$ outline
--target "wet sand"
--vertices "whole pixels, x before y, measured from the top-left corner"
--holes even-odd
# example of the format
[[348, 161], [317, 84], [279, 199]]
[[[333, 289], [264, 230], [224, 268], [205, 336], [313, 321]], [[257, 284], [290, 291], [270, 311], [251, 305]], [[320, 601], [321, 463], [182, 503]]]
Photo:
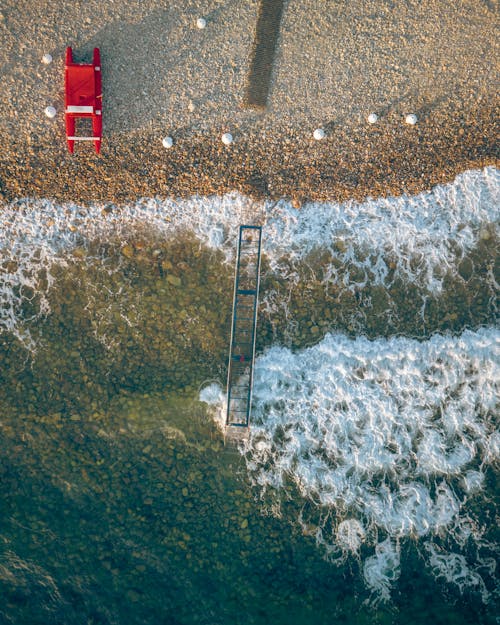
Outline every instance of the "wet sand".
[[[113, 2], [57, 3], [35, 0], [5, 1], [0, 15], [1, 75], [4, 87], [0, 107], [2, 151], [0, 157], [0, 192], [4, 202], [31, 196], [86, 202], [97, 201], [123, 203], [144, 196], [182, 196], [240, 191], [255, 196], [338, 200], [417, 192], [450, 179], [463, 170], [498, 163], [497, 33], [499, 22], [496, 2], [430, 0], [397, 2], [386, 0], [355, 0], [344, 5], [320, 1], [284, 2], [265, 109], [249, 107], [249, 87], [260, 1], [186, 0], [167, 7], [157, 0], [134, 3], [118, 0]], [[90, 143], [77, 144], [73, 157], [65, 147], [63, 104], [64, 49], [71, 44], [77, 60], [90, 62], [93, 46], [101, 48], [103, 79], [104, 138], [101, 156], [96, 156]], [[44, 117], [44, 107], [54, 105], [59, 113], [54, 120]], [[232, 132], [235, 143], [226, 147], [220, 140], [222, 132]], [[175, 145], [167, 151], [160, 141], [166, 135], [172, 136]], [[403, 122], [409, 112], [419, 116], [415, 127]], [[312, 131], [321, 126], [327, 136], [315, 142]], [[379, 117], [378, 123], [370, 126], [365, 118], [374, 111]], [[42, 65], [41, 56], [48, 51], [54, 59], [50, 65]], [[195, 27], [198, 16], [207, 19], [206, 29]]]

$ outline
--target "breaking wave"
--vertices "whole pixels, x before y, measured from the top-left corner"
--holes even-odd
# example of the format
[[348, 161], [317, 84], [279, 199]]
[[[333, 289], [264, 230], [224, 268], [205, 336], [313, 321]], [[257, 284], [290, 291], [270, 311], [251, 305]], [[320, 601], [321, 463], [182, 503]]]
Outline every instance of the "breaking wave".
[[[490, 595], [493, 556], [485, 556], [484, 528], [468, 503], [484, 501], [486, 471], [500, 460], [500, 435], [497, 429], [500, 333], [492, 328], [465, 332], [459, 337], [435, 335], [425, 342], [399, 337], [371, 341], [363, 337], [352, 339], [340, 334], [329, 334], [317, 345], [295, 353], [284, 347], [272, 347], [256, 360], [250, 435], [242, 450], [252, 482], [264, 493], [275, 497], [276, 511], [287, 497], [300, 497], [304, 504], [296, 520], [306, 534], [312, 535], [329, 560], [344, 560], [347, 555], [363, 556], [363, 575], [368, 586], [381, 598], [389, 599], [392, 583], [399, 577], [401, 544], [406, 539], [416, 539], [432, 572], [450, 582], [479, 591], [485, 601]], [[202, 400], [221, 404], [221, 395], [213, 385], [202, 392]], [[471, 544], [475, 544], [475, 557], [470, 557]]]

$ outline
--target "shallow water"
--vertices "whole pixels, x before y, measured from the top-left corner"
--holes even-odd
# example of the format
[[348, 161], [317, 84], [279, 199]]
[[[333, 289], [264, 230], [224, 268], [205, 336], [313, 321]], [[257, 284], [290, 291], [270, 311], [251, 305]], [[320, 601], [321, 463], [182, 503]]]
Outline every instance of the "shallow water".
[[[416, 197], [343, 204], [310, 204], [297, 211], [286, 202], [258, 204], [238, 195], [178, 202], [147, 200], [130, 208], [59, 206], [46, 201], [22, 201], [4, 209], [0, 240], [0, 431], [2, 436], [0, 550], [0, 622], [11, 623], [378, 623], [495, 623], [498, 598], [496, 516], [498, 512], [498, 355], [500, 336], [496, 327], [498, 291], [497, 245], [499, 172], [493, 168], [464, 174], [453, 184]], [[239, 223], [263, 223], [264, 253], [251, 438], [241, 451], [225, 444], [215, 421], [222, 409], [230, 318], [234, 252]]]

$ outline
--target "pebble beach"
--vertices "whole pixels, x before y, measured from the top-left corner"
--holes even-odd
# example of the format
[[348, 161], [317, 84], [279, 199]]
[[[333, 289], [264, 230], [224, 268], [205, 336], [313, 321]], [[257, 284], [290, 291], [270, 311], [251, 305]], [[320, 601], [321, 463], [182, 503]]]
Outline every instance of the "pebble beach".
[[[299, 204], [306, 199], [339, 200], [418, 192], [454, 178], [461, 171], [498, 163], [498, 37], [498, 9], [496, 2], [429, 0], [417, 1], [359, 0], [340, 4], [314, 0], [284, 3], [266, 107], [254, 109], [246, 100], [260, 2], [188, 1], [166, 4], [153, 0], [133, 4], [124, 0], [51, 3], [37, 0], [5, 1], [0, 14], [2, 96], [0, 103], [2, 153], [0, 157], [0, 193], [5, 203], [20, 197], [44, 197], [88, 203], [94, 201], [126, 203], [144, 196], [167, 197], [218, 194], [233, 190], [255, 197], [289, 197]], [[90, 62], [93, 47], [100, 47], [102, 60], [104, 138], [101, 156], [95, 154], [91, 144], [80, 144], [72, 157], [65, 146], [63, 104], [64, 50], [71, 44], [76, 61]], [[52, 120], [43, 115], [47, 105], [58, 111]], [[235, 140], [227, 147], [220, 138], [229, 131]], [[415, 126], [404, 122], [408, 113], [418, 116]], [[325, 137], [316, 142], [313, 132], [323, 128]], [[167, 150], [161, 142], [168, 135], [174, 144]], [[54, 59], [49, 65], [41, 61], [47, 52]], [[367, 117], [375, 112], [378, 122], [369, 124]], [[199, 17], [205, 19], [205, 29], [197, 27]]]

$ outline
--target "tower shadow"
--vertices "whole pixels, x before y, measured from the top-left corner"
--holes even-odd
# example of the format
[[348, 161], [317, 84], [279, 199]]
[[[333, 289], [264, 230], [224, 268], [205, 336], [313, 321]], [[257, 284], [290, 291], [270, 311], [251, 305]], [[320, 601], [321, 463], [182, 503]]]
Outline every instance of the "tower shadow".
[[249, 72], [246, 93], [244, 101], [245, 106], [258, 109], [266, 109], [271, 82], [274, 58], [278, 42], [281, 18], [283, 12], [284, 0], [260, 0], [260, 4], [253, 50], [252, 60]]

